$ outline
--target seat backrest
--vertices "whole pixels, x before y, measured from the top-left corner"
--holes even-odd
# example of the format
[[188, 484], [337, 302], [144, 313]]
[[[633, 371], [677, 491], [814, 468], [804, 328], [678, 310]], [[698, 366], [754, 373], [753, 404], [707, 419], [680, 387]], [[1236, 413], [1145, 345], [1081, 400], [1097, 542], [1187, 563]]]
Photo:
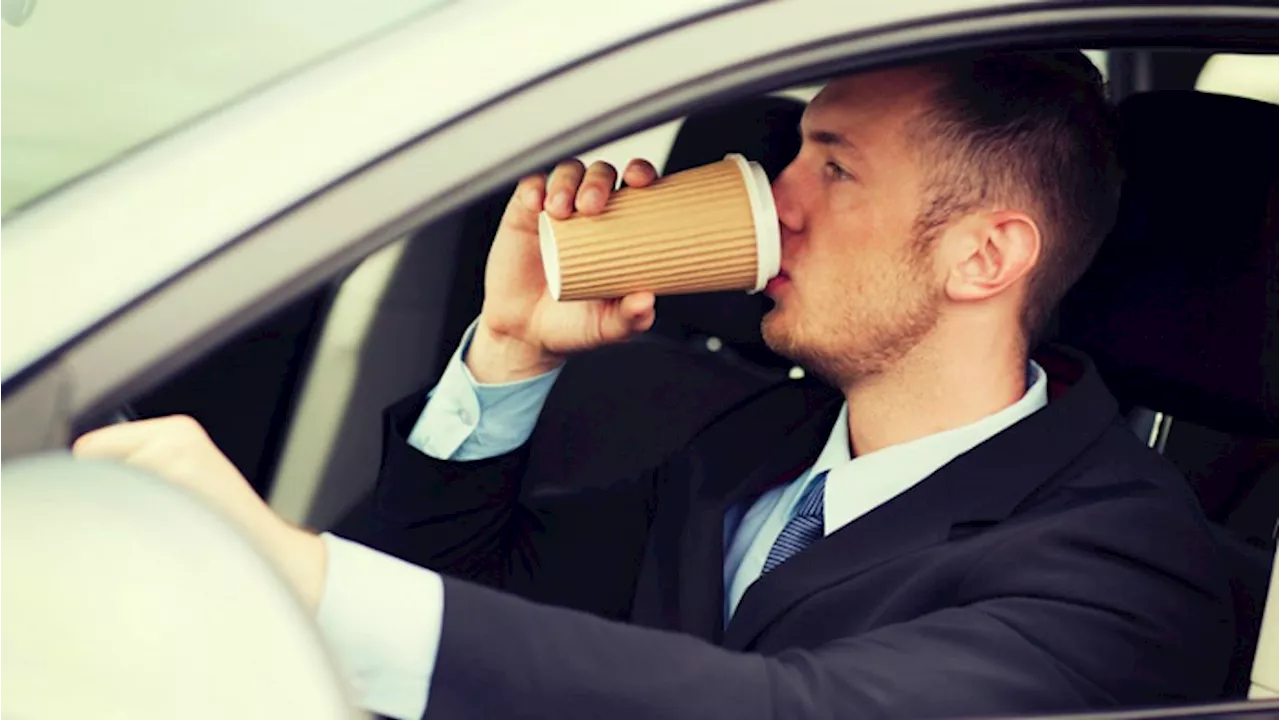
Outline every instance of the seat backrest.
[[[1153, 410], [1209, 428], [1256, 437], [1280, 438], [1280, 348], [1275, 339], [1280, 313], [1280, 145], [1280, 108], [1253, 100], [1194, 92], [1160, 92], [1131, 97], [1120, 105], [1120, 157], [1126, 176], [1116, 225], [1091, 267], [1061, 305], [1059, 340], [1087, 352], [1124, 406]], [[1242, 694], [1247, 687], [1270, 569], [1268, 555], [1220, 525], [1214, 529], [1233, 583], [1238, 636], [1227, 694]], [[1228, 471], [1207, 471], [1197, 492], [1207, 506], [1223, 495], [1239, 495], [1240, 486], [1253, 480]], [[1259, 647], [1258, 658], [1280, 652], [1280, 648]], [[1280, 689], [1280, 679], [1271, 678], [1267, 687]]]
[[1274, 436], [1277, 426], [1276, 242], [1274, 221], [1277, 106], [1245, 99], [1191, 92], [1163, 92], [1133, 96], [1122, 103], [1120, 153], [1126, 176], [1117, 223], [1089, 270], [1061, 305], [1059, 330], [1062, 339], [1089, 353], [1123, 403], [1149, 407], [1211, 427], [1240, 434]]
[[[758, 328], [769, 301], [762, 296], [736, 292], [658, 298], [655, 329], [635, 341], [574, 356], [567, 364], [547, 402], [532, 438], [528, 483], [534, 487], [576, 488], [628, 477], [654, 465], [685, 445], [699, 428], [724, 409], [772, 383], [787, 382], [790, 364], [767, 349]], [[738, 102], [691, 115], [681, 127], [665, 169], [667, 174], [721, 159], [727, 153], [738, 152], [760, 163], [772, 179], [793, 159], [799, 148], [798, 124], [804, 105], [797, 100], [767, 97]]]

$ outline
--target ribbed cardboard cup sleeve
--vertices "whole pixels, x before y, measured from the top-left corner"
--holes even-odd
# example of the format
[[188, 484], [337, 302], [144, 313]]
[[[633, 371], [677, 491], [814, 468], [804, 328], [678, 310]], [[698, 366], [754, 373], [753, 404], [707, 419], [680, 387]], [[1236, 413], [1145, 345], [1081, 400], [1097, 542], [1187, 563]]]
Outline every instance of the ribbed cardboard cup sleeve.
[[567, 301], [618, 297], [645, 290], [657, 294], [680, 294], [726, 290], [760, 291], [779, 270], [780, 256], [778, 221], [767, 176], [759, 165], [733, 153], [724, 160], [664, 177], [646, 188], [624, 188], [613, 195], [601, 214], [593, 216], [576, 215], [566, 220], [554, 220], [544, 212], [539, 217], [540, 250], [548, 287], [554, 299]]

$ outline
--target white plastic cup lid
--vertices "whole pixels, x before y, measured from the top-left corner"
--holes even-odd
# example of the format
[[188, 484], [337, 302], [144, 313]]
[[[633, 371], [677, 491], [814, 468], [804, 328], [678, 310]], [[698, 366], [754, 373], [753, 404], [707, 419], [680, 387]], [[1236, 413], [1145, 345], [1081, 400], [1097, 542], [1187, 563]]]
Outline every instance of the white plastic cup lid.
[[558, 252], [554, 230], [547, 213], [543, 211], [539, 213], [538, 222], [540, 252], [547, 286], [554, 300], [559, 301], [562, 291], [562, 282]]
[[757, 282], [751, 293], [763, 291], [768, 281], [780, 273], [780, 234], [776, 208], [769, 180], [761, 165], [739, 154], [730, 153], [724, 159], [733, 161], [742, 173], [752, 212], [757, 244]]

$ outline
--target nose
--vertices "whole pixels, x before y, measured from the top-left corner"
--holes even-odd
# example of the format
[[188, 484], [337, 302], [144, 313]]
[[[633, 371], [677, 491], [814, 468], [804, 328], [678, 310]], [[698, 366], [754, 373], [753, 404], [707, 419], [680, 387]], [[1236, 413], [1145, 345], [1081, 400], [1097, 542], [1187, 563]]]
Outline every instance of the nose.
[[792, 233], [798, 233], [803, 231], [803, 212], [796, 191], [794, 178], [796, 164], [793, 160], [777, 177], [772, 184], [772, 192], [783, 238]]

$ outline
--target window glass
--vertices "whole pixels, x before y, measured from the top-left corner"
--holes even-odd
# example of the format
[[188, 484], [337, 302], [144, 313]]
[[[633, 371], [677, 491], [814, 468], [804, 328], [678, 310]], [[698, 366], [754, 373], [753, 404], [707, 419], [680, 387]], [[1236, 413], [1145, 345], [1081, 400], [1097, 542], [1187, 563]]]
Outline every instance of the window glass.
[[1104, 80], [1108, 80], [1107, 57], [1108, 53], [1104, 50], [1082, 50], [1083, 54], [1096, 66], [1101, 73]]
[[298, 69], [376, 32], [402, 22], [441, 0], [380, 0], [374, 3], [339, 2], [335, 0], [127, 0], [123, 2], [96, 0], [5, 0], [0, 27], [0, 92], [3, 181], [0, 196], [3, 214], [117, 157], [127, 151], [288, 72]]
[[669, 155], [677, 133], [683, 120], [681, 119], [656, 126], [582, 153], [578, 157], [584, 164], [589, 165], [596, 161], [608, 162], [621, 172], [631, 159], [647, 159], [661, 172]]
[[[660, 171], [664, 166], [683, 120], [681, 119], [659, 125], [587, 151], [576, 156], [585, 164], [589, 165], [595, 161], [609, 162], [621, 171], [631, 159], [640, 158], [650, 160]], [[779, 90], [772, 94], [796, 99], [806, 103], [812, 100], [823, 87], [822, 82]]]
[[1200, 72], [1195, 89], [1202, 91], [1251, 98], [1272, 103], [1280, 102], [1280, 57], [1272, 55], [1217, 54], [1211, 57]]

